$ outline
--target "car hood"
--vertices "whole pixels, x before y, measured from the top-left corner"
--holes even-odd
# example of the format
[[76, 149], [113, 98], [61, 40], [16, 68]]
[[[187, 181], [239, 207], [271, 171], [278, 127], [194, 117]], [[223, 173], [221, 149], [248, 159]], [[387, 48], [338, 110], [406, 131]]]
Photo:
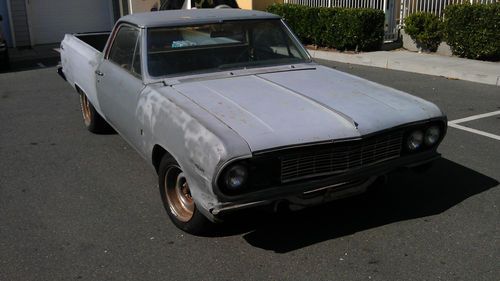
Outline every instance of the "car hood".
[[273, 148], [300, 144], [358, 137], [407, 123], [442, 116], [441, 112], [434, 104], [402, 92], [335, 70], [321, 66], [306, 69], [237, 76], [220, 79], [205, 79], [177, 84], [172, 86], [179, 92], [207, 111], [240, 135], [248, 144], [252, 152]]

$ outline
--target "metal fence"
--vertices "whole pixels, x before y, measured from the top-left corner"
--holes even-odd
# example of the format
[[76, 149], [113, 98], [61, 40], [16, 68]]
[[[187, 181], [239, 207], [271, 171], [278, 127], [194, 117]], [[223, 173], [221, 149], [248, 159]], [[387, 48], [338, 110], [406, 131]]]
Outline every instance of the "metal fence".
[[296, 4], [314, 7], [334, 7], [357, 8], [370, 8], [382, 10], [386, 14], [384, 29], [385, 30], [384, 41], [389, 42], [397, 40], [399, 34], [399, 30], [404, 23], [404, 18], [411, 14], [418, 12], [430, 12], [442, 17], [445, 7], [452, 4], [474, 3], [483, 4], [500, 2], [500, 0], [284, 0], [284, 3], [292, 4]]
[[314, 7], [337, 7], [358, 8], [370, 8], [383, 10], [384, 0], [285, 0], [284, 3], [304, 5]]
[[466, 3], [475, 4], [485, 4], [494, 3], [500, 1], [500, 0], [401, 0], [401, 16], [403, 19], [407, 16], [413, 13], [420, 12], [429, 12], [442, 17], [444, 10], [448, 5], [455, 4], [462, 4]]

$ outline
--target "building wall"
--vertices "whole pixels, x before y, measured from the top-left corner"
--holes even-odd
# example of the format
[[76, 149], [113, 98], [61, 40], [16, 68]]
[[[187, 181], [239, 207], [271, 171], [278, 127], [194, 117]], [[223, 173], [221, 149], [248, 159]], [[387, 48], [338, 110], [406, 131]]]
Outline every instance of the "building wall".
[[[12, 29], [14, 33], [15, 42], [17, 47], [31, 46], [32, 45], [28, 23], [28, 17], [26, 3], [27, 0], [5, 0], [10, 1]], [[160, 5], [161, 0], [112, 0], [114, 9], [115, 19], [116, 20], [120, 14], [125, 13], [124, 14], [150, 11], [154, 4]], [[239, 6], [244, 9], [265, 10], [270, 5], [274, 3], [283, 3], [283, 0], [237, 0]], [[8, 20], [9, 16], [8, 15], [4, 15], [5, 20]], [[127, 7], [121, 7], [122, 5]]]
[[4, 39], [7, 41], [7, 45], [12, 48], [12, 41], [10, 25], [10, 17], [9, 10], [7, 5], [7, 1], [0, 1], [0, 15], [1, 15], [3, 19], [0, 24], [1, 24], [1, 28], [3, 35]]
[[155, 4], [158, 9], [160, 6], [160, 0], [131, 0], [130, 7], [131, 13], [149, 12]]
[[258, 10], [265, 11], [268, 6], [273, 4], [276, 3], [282, 4], [285, 1], [281, 0], [253, 0], [253, 4], [252, 9], [254, 10]]
[[284, 0], [237, 0], [238, 5], [241, 9], [256, 10], [260, 10], [265, 11], [268, 6], [274, 3], [280, 3], [280, 4], [284, 3]]
[[30, 41], [30, 36], [27, 18], [26, 7], [25, 0], [10, 0], [11, 6], [11, 16], [15, 37], [16, 45], [17, 47], [30, 46], [31, 42]]
[[120, 4], [119, 1], [121, 0], [112, 0], [113, 19], [114, 24], [121, 16]]
[[243, 9], [251, 10], [252, 9], [253, 1], [254, 0], [237, 0], [237, 3], [240, 8]]

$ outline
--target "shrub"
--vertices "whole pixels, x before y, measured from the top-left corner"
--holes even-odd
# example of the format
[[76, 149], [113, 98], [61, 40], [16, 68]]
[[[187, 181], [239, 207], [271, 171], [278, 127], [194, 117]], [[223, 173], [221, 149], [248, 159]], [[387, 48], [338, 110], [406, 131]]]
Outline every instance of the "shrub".
[[287, 22], [290, 27], [301, 40], [306, 44], [313, 43], [313, 34], [311, 29], [313, 25], [311, 23], [315, 21], [314, 17], [310, 16], [314, 13], [307, 6], [297, 5], [288, 5], [274, 4], [269, 6], [267, 10], [271, 13], [279, 15]]
[[445, 9], [444, 30], [445, 40], [451, 48], [454, 55], [473, 59], [496, 60], [500, 60], [500, 2], [489, 4], [468, 4], [450, 5]]
[[267, 11], [279, 15], [283, 18], [302, 41], [304, 44], [315, 44], [322, 47], [330, 47], [342, 50], [371, 50], [378, 49], [382, 43], [384, 32], [383, 28], [385, 17], [383, 11], [372, 9], [328, 8], [319, 8], [290, 4], [273, 4], [267, 8]]
[[418, 47], [419, 47], [426, 51], [430, 51], [435, 52], [442, 41], [442, 24], [438, 16], [431, 13], [423, 12], [420, 12], [409, 15], [404, 21], [405, 25], [404, 31], [414, 40]]

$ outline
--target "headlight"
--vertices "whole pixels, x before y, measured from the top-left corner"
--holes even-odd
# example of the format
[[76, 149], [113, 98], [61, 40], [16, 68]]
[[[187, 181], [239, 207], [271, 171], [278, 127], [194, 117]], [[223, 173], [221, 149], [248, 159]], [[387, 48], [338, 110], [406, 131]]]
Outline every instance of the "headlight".
[[228, 190], [233, 191], [243, 188], [245, 186], [248, 176], [248, 172], [247, 168], [242, 165], [236, 165], [234, 166], [229, 168], [225, 173], [224, 177], [224, 181], [225, 185]]
[[426, 131], [424, 139], [425, 144], [429, 146], [436, 144], [440, 137], [440, 130], [437, 126], [433, 126], [429, 128]]
[[419, 130], [413, 132], [408, 136], [407, 141], [407, 147], [410, 151], [414, 151], [419, 148], [422, 144], [424, 138], [424, 134]]

